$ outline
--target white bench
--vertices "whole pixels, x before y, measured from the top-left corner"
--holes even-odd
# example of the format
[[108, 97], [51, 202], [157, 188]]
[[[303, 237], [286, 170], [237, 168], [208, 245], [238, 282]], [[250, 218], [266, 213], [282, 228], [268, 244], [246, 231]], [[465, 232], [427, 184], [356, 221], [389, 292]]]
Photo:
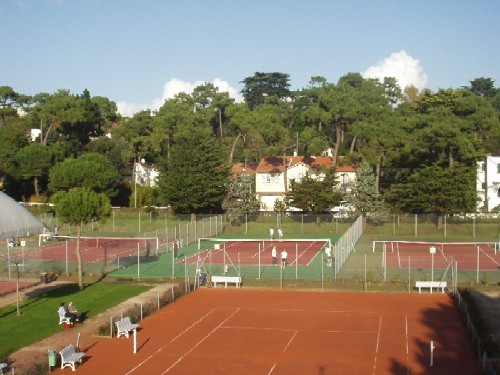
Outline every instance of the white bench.
[[415, 285], [418, 289], [420, 294], [422, 288], [429, 288], [432, 292], [432, 289], [441, 289], [441, 292], [444, 293], [444, 289], [448, 286], [446, 281], [416, 281], [416, 285]]
[[0, 375], [4, 374], [3, 373], [3, 369], [7, 368], [8, 364], [7, 366], [7, 363], [0, 363]]
[[80, 362], [81, 363], [83, 358], [86, 354], [83, 352], [76, 352], [74, 347], [70, 344], [64, 348], [59, 352], [61, 356], [61, 369], [68, 366], [72, 368], [72, 371], [75, 371], [75, 366], [76, 362]]
[[211, 280], [213, 287], [217, 287], [217, 283], [224, 283], [226, 289], [228, 284], [235, 284], [238, 289], [241, 285], [241, 277], [233, 276], [211, 276]]
[[130, 332], [139, 327], [139, 324], [135, 324], [131, 322], [130, 317], [124, 317], [116, 322], [115, 322], [117, 329], [117, 337], [119, 337], [122, 335], [126, 336], [127, 338], [130, 336]]
[[59, 324], [64, 324], [62, 323], [71, 324], [71, 319], [70, 317], [66, 317], [65, 314], [63, 315], [59, 313], [59, 310], [58, 312], [59, 320]]

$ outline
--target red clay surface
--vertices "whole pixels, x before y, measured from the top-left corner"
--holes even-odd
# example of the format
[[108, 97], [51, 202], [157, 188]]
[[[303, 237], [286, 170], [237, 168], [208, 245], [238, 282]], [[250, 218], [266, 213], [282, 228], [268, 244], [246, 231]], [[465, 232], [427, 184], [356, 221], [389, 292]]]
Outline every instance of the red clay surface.
[[[204, 263], [221, 264], [227, 263], [229, 259], [235, 264], [256, 265], [272, 265], [272, 260], [271, 251], [273, 246], [276, 246], [278, 262], [280, 262], [281, 254], [283, 250], [287, 250], [287, 264], [292, 265], [307, 266], [314, 258], [326, 245], [325, 241], [270, 241], [229, 241], [220, 245], [220, 250], [208, 249], [187, 259], [188, 263], [192, 264], [196, 263], [199, 257]], [[223, 261], [226, 256], [226, 262]]]
[[[434, 256], [434, 267], [437, 268], [445, 269], [449, 266], [451, 259], [455, 259], [459, 269], [463, 269], [474, 270], [478, 269], [485, 270], [495, 270], [500, 269], [500, 253], [493, 248], [483, 244], [478, 247], [473, 245], [437, 244]], [[386, 243], [386, 264], [388, 268], [400, 268], [407, 269], [409, 265], [413, 268], [426, 268], [430, 269], [432, 266], [432, 258], [429, 245], [425, 245], [417, 243], [400, 243], [394, 242], [391, 247], [391, 243]]]
[[[80, 248], [83, 262], [90, 262], [105, 263], [114, 261], [118, 258], [137, 255], [138, 247], [142, 255], [146, 250], [146, 243], [144, 239], [138, 238], [133, 239], [122, 239], [103, 241], [98, 245], [93, 241], [91, 242], [81, 241]], [[53, 261], [63, 261], [76, 262], [77, 259], [75, 251], [76, 247], [76, 240], [71, 241], [63, 241], [55, 242], [36, 248], [18, 249], [10, 251], [10, 257], [30, 259], [39, 259]], [[154, 255], [156, 251], [156, 239], [149, 241], [150, 254]], [[158, 238], [158, 246], [161, 246], [168, 241], [164, 238]], [[7, 254], [3, 254], [1, 258], [7, 258]]]
[[[480, 362], [476, 357], [466, 336], [460, 317], [449, 296], [445, 294], [392, 294], [340, 292], [283, 291], [201, 288], [141, 322], [141, 327], [137, 334], [137, 353], [133, 354], [133, 338], [112, 338], [82, 337], [81, 346], [86, 355], [84, 363], [76, 368], [79, 374], [155, 374], [228, 374], [261, 375], [394, 374], [480, 374]], [[432, 368], [430, 364], [430, 343], [432, 339], [435, 347]], [[54, 371], [72, 373], [69, 368]]]

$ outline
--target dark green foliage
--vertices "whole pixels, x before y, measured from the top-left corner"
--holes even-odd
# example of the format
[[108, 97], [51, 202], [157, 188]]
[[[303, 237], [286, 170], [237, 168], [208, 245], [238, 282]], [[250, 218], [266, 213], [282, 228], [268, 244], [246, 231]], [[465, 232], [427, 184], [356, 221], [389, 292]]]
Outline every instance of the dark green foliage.
[[257, 108], [255, 107], [266, 102], [271, 102], [273, 98], [276, 99], [285, 99], [290, 97], [290, 90], [289, 75], [284, 73], [274, 72], [270, 73], [256, 72], [254, 76], [245, 78], [242, 82], [245, 85], [241, 92], [246, 102], [251, 109]]
[[289, 191], [286, 198], [288, 207], [294, 207], [299, 209], [304, 212], [318, 213], [327, 212], [333, 207], [337, 205], [342, 199], [342, 192], [335, 189], [336, 181], [333, 169], [328, 169], [324, 171], [324, 178], [318, 178], [307, 174], [299, 181], [292, 181]]
[[395, 206], [404, 212], [419, 213], [427, 213], [432, 212], [440, 214], [449, 213], [474, 212], [477, 198], [475, 187], [475, 168], [457, 164], [452, 168], [444, 168], [438, 165], [433, 165], [426, 167], [420, 168], [410, 175], [406, 182], [393, 184], [389, 197]]
[[160, 194], [160, 199], [173, 208], [175, 212], [182, 213], [216, 212], [220, 212], [225, 192], [225, 186], [229, 177], [229, 169], [223, 164], [222, 155], [210, 128], [202, 127], [185, 127], [176, 134], [170, 155], [159, 167], [162, 172], [159, 184]]
[[102, 155], [94, 153], [87, 153], [76, 159], [72, 158], [67, 159], [63, 162], [56, 164], [50, 171], [50, 178], [49, 187], [52, 192], [65, 191], [75, 187], [84, 187], [89, 188], [97, 192], [105, 193], [108, 197], [112, 197], [116, 195], [117, 191], [116, 189], [120, 179], [120, 175], [116, 168], [110, 160]]

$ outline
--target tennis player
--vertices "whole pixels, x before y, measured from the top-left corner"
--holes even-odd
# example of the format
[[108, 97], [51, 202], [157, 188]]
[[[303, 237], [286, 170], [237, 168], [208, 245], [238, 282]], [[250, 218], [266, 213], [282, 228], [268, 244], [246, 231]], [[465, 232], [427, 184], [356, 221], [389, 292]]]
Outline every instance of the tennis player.
[[327, 244], [325, 247], [325, 251], [327, 258], [327, 266], [332, 266], [332, 254], [331, 249]]
[[283, 249], [283, 251], [281, 253], [282, 268], [285, 268], [287, 264], [287, 254], [288, 256], [286, 249]]

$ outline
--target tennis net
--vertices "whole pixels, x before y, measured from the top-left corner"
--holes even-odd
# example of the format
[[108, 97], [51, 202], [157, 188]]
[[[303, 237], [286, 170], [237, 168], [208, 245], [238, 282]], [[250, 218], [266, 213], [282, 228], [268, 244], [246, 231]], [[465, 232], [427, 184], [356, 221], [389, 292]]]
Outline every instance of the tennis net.
[[482, 252], [495, 255], [500, 251], [500, 243], [496, 242], [442, 242], [412, 241], [407, 241], [401, 240], [395, 241], [389, 240], [387, 241], [373, 241], [372, 246], [373, 252], [381, 251], [392, 252], [409, 252], [416, 255], [419, 254], [429, 253], [431, 248], [435, 248], [439, 253], [446, 254], [447, 252], [458, 253], [473, 253], [479, 250]]
[[300, 244], [301, 246], [314, 245], [314, 249], [318, 247], [322, 248], [327, 245], [331, 248], [331, 239], [325, 238], [294, 239], [273, 240], [265, 239], [235, 239], [213, 238], [208, 238], [202, 237], [198, 239], [198, 250], [204, 250], [213, 249], [217, 250], [225, 248], [225, 249], [234, 248], [242, 249], [247, 248], [258, 248], [259, 246], [263, 249], [272, 246], [272, 244], [281, 244], [289, 246], [291, 248]]
[[[105, 237], [97, 236], [99, 237], [80, 236], [80, 246], [86, 248], [95, 248], [116, 249], [126, 247], [132, 247], [144, 249], [148, 248], [153, 249], [157, 249], [161, 246], [161, 241], [159, 237]], [[54, 241], [62, 241], [72, 243], [76, 243], [78, 237], [74, 236], [55, 236], [51, 239]]]

